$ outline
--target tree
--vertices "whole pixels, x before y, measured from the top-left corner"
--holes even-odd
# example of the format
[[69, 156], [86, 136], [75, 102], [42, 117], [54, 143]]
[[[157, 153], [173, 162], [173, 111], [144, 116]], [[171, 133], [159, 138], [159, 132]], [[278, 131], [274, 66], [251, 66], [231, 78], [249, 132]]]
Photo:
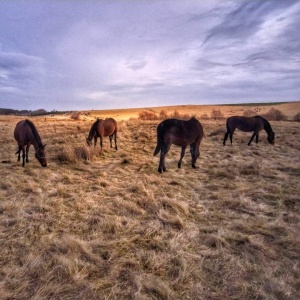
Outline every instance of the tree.
[[167, 112], [165, 110], [161, 110], [159, 114], [159, 118], [161, 119], [165, 119], [168, 118]]
[[213, 109], [211, 113], [211, 118], [215, 120], [221, 119], [225, 117], [224, 116], [222, 112], [221, 113], [220, 109], [217, 110]]

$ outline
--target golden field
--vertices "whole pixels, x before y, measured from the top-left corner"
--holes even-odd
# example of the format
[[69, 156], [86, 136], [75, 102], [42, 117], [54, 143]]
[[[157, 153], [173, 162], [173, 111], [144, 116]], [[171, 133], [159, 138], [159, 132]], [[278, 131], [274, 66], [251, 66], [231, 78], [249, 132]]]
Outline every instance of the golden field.
[[[83, 112], [78, 120], [71, 119], [69, 114], [29, 118], [36, 125], [47, 151], [48, 167], [43, 169], [34, 157], [34, 148], [30, 147], [29, 162], [23, 169], [15, 154], [17, 147], [13, 134], [16, 123], [25, 118], [14, 116], [0, 116], [1, 157], [0, 162], [0, 299], [250, 299], [300, 299], [300, 212], [299, 199], [300, 159], [300, 122], [270, 122], [277, 138], [274, 146], [267, 143], [265, 132], [261, 132], [259, 144], [247, 145], [252, 133], [235, 132], [233, 145], [222, 146], [226, 120], [201, 120], [201, 115], [210, 113], [212, 109], [220, 109], [225, 116], [240, 115], [250, 106], [177, 106], [175, 107]], [[187, 150], [181, 169], [176, 168], [181, 149], [172, 145], [166, 159], [167, 173], [157, 173], [159, 157], [152, 157], [156, 143], [156, 126], [160, 121], [144, 121], [136, 119], [143, 109], [159, 113], [163, 108], [170, 114], [176, 109], [180, 114], [192, 114], [197, 116], [203, 126], [206, 137], [202, 141], [196, 170], [192, 169], [190, 154]], [[104, 151], [100, 156], [99, 139], [96, 148], [86, 146], [85, 139], [96, 117], [115, 117], [119, 125], [118, 150], [109, 148], [109, 138], [104, 138]], [[300, 102], [274, 105], [291, 120], [300, 110]], [[259, 106], [259, 113], [266, 113], [272, 105]]]

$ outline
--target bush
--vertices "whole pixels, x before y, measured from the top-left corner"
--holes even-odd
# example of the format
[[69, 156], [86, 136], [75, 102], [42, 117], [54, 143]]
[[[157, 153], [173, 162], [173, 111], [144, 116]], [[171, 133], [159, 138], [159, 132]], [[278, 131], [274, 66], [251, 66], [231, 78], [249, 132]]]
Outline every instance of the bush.
[[74, 120], [79, 120], [80, 118], [81, 113], [79, 112], [74, 111], [74, 112], [71, 113], [70, 118]]
[[270, 121], [282, 121], [287, 120], [287, 118], [280, 110], [273, 108], [272, 108], [267, 112], [268, 113], [261, 115], [265, 118]]
[[89, 148], [86, 146], [72, 147], [68, 145], [63, 147], [56, 157], [60, 162], [64, 162], [75, 163], [76, 161], [83, 160], [90, 160], [91, 156], [91, 154]]
[[159, 114], [159, 118], [163, 120], [164, 119], [168, 118], [168, 115], [166, 111], [165, 110], [161, 110]]
[[179, 112], [176, 110], [172, 113], [174, 114], [171, 114], [172, 119], [173, 118], [177, 118], [177, 119], [181, 117]]
[[139, 113], [139, 119], [142, 120], [158, 120], [158, 116], [156, 115], [157, 114], [151, 111], [143, 111]]
[[213, 109], [211, 113], [211, 118], [215, 120], [222, 119], [224, 118], [224, 116], [222, 112], [221, 113], [220, 109], [217, 110]]
[[201, 119], [206, 120], [210, 119], [209, 118], [209, 116], [205, 113], [201, 115]]
[[243, 116], [248, 117], [252, 117], [256, 115], [257, 115], [256, 111], [255, 111], [251, 109], [248, 109], [244, 111]]
[[294, 121], [299, 122], [300, 122], [300, 113], [298, 113], [294, 116], [293, 120], [294, 118]]

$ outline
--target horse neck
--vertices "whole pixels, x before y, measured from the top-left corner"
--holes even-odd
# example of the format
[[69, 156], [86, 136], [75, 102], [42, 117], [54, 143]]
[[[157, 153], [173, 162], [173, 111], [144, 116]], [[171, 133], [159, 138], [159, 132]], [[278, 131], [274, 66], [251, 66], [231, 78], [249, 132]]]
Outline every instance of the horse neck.
[[36, 129], [33, 124], [32, 124], [28, 122], [29, 125], [31, 130], [31, 143], [34, 147], [36, 151], [43, 146], [41, 139]]
[[96, 133], [96, 128], [95, 130], [96, 124], [93, 124], [92, 128], [90, 130], [88, 138], [90, 140], [92, 140]]
[[265, 119], [263, 119], [264, 125], [264, 129], [269, 136], [273, 131], [269, 122]]

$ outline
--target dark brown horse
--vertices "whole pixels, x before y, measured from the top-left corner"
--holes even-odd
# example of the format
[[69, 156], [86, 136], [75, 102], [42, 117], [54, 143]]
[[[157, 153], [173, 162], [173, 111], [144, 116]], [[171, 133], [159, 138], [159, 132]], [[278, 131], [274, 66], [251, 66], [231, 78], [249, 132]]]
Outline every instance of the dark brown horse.
[[236, 128], [237, 128], [242, 131], [247, 132], [254, 132], [249, 142], [248, 141], [248, 146], [251, 146], [250, 145], [255, 136], [256, 138], [256, 143], [258, 143], [259, 133], [260, 131], [264, 129], [268, 135], [267, 139], [269, 143], [274, 145], [275, 141], [275, 134], [272, 129], [270, 124], [267, 120], [260, 116], [249, 117], [239, 116], [233, 116], [228, 118], [226, 123], [227, 131], [225, 134], [223, 143], [224, 147], [229, 134], [231, 143], [232, 145], [232, 140], [233, 134]]
[[199, 147], [204, 134], [202, 126], [196, 118], [192, 117], [190, 120], [186, 121], [175, 119], [167, 119], [161, 122], [157, 127], [157, 144], [156, 148], [154, 152], [154, 156], [160, 152], [160, 159], [159, 163], [158, 172], [162, 173], [162, 172], [166, 171], [165, 162], [165, 156], [168, 152], [172, 144], [179, 146], [181, 146], [181, 154], [180, 159], [178, 162], [178, 168], [181, 168], [181, 163], [185, 153], [186, 147], [190, 144], [190, 151], [192, 158], [192, 167], [196, 169], [195, 163], [200, 154]]
[[34, 125], [31, 121], [26, 119], [18, 122], [14, 131], [14, 137], [18, 144], [19, 148], [16, 154], [18, 154], [18, 161], [20, 161], [20, 155], [22, 150], [22, 156], [23, 160], [22, 165], [24, 168], [25, 164], [25, 159], [26, 157], [26, 163], [30, 162], [29, 161], [28, 156], [29, 148], [32, 143], [35, 149], [35, 155], [36, 159], [40, 162], [41, 166], [46, 167], [47, 165], [47, 160], [45, 154], [45, 145], [43, 145], [42, 141], [38, 132]]
[[109, 136], [110, 142], [110, 146], [112, 149], [112, 141], [114, 137], [115, 148], [117, 151], [117, 122], [112, 118], [107, 118], [105, 119], [97, 119], [97, 120], [92, 126], [90, 130], [89, 135], [86, 139], [88, 145], [90, 146], [93, 139], [94, 139], [94, 146], [96, 146], [98, 136], [99, 138], [100, 136], [100, 146], [102, 152], [103, 142], [102, 144], [103, 137]]

